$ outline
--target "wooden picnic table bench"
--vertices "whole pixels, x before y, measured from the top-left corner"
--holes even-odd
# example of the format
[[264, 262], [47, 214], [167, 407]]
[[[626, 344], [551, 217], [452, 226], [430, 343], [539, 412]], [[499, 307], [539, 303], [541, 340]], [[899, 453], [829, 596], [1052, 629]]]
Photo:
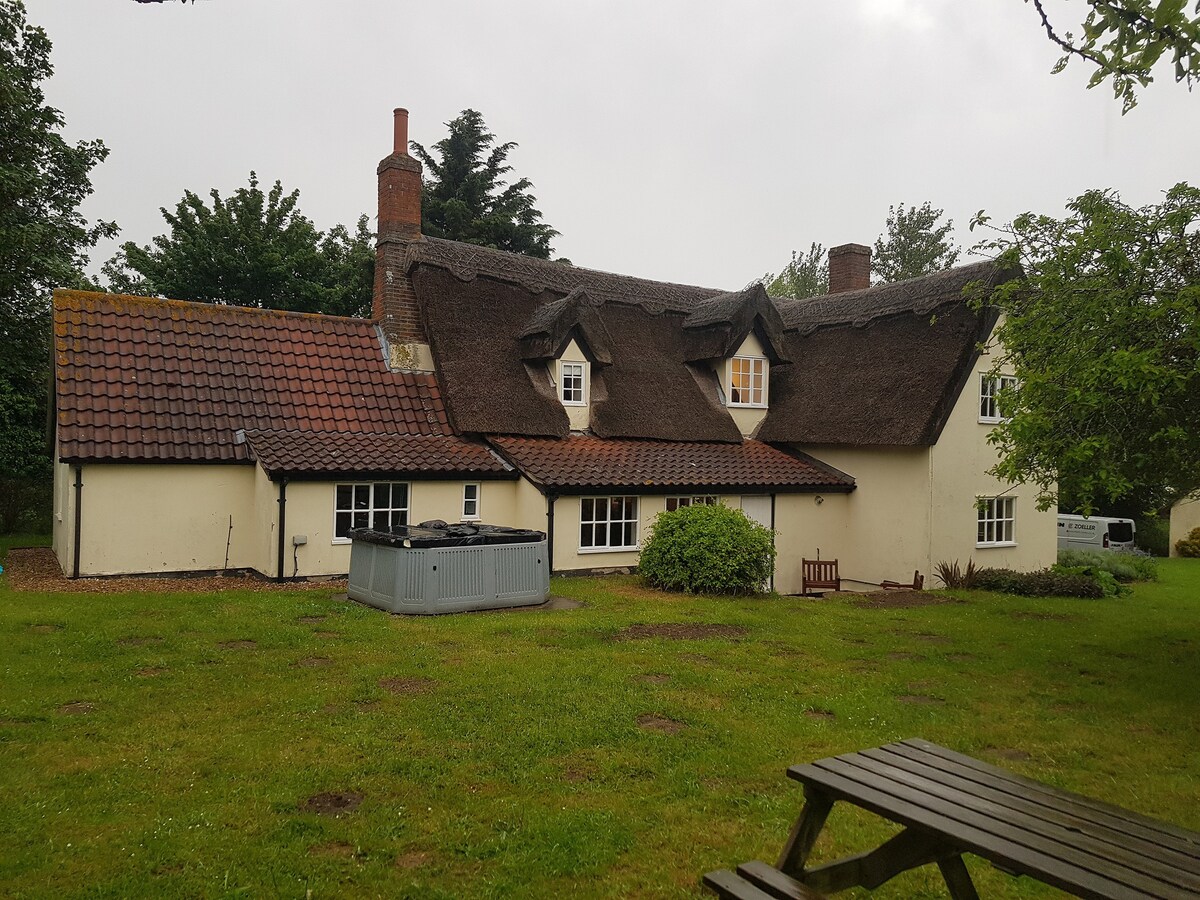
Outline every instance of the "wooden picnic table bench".
[[[1008, 874], [1032, 877], [1078, 897], [1108, 900], [1200, 898], [1200, 834], [1029, 779], [923, 740], [913, 739], [788, 768], [788, 776], [804, 784], [805, 803], [775, 868], [760, 862], [738, 866], [738, 875], [771, 898], [805, 898], [813, 895], [793, 892], [788, 883], [830, 893], [856, 886], [874, 889], [903, 871], [931, 863], [939, 866], [953, 900], [979, 900], [961, 856], [975, 854]], [[874, 850], [812, 868], [806, 862], [834, 802], [848, 802], [904, 826], [904, 830]], [[771, 887], [774, 875], [787, 879]]]

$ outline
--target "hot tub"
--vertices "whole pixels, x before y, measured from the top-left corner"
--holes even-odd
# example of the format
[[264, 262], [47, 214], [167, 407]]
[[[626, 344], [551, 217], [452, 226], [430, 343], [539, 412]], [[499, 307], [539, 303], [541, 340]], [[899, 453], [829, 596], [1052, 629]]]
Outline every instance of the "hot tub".
[[348, 593], [352, 599], [394, 613], [425, 615], [535, 605], [545, 602], [549, 596], [549, 563], [545, 533], [480, 524], [439, 527], [398, 527], [388, 532], [365, 529], [350, 530], [352, 541]]

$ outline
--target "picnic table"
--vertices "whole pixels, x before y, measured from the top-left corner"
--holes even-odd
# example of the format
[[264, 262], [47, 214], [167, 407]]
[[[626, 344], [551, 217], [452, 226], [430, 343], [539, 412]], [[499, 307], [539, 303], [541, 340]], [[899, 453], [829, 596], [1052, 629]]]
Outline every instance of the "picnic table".
[[[1079, 897], [1109, 900], [1200, 898], [1200, 834], [1026, 778], [924, 740], [912, 739], [788, 768], [788, 776], [804, 784], [805, 804], [775, 867], [759, 862], [742, 864], [737, 871], [706, 874], [704, 883], [723, 897], [811, 898], [856, 886], [874, 889], [901, 872], [927, 864], [937, 864], [954, 900], [977, 900], [978, 895], [961, 857], [967, 852], [983, 858], [1006, 873], [1031, 877]], [[838, 801], [850, 803], [904, 826], [902, 831], [872, 851], [810, 868], [808, 857], [833, 805]], [[732, 878], [759, 894], [744, 893]]]

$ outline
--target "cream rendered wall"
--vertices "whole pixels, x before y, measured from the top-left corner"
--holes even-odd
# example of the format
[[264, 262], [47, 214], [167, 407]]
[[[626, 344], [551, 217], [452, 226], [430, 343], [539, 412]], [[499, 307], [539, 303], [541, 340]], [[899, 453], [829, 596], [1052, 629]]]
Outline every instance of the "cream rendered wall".
[[[226, 566], [226, 546], [229, 541], [228, 568], [241, 568], [251, 566], [254, 528], [254, 468], [247, 465], [195, 465], [99, 464], [83, 466], [80, 575], [98, 575], [219, 570]], [[74, 529], [73, 489], [63, 508], [63, 522], [55, 522], [56, 552], [68, 575], [71, 571], [70, 537]]]
[[[927, 447], [849, 447], [837, 445], [806, 445], [803, 449], [814, 457], [853, 476], [858, 488], [846, 495], [823, 494], [824, 503], [818, 508], [805, 509], [805, 495], [800, 495], [799, 515], [805, 517], [823, 513], [826, 505], [839, 512], [845, 521], [840, 533], [835, 527], [809, 537], [809, 543], [787, 549], [788, 556], [813, 558], [818, 546], [823, 559], [838, 558], [841, 577], [848, 587], [867, 586], [886, 580], [909, 582], [915, 568], [929, 576], [930, 504], [930, 453]], [[806, 500], [816, 508], [815, 499]], [[780, 544], [781, 558], [785, 549]]]
[[849, 554], [852, 549], [846, 539], [853, 494], [833, 493], [829, 494], [777, 494], [775, 502], [775, 541], [777, 552], [774, 586], [777, 592], [787, 594], [799, 593], [802, 588], [802, 558], [817, 558], [818, 550], [822, 559], [838, 558], [846, 561], [838, 566], [843, 573], [863, 566], [863, 560]]
[[1170, 556], [1175, 557], [1180, 556], [1175, 548], [1176, 541], [1185, 539], [1191, 530], [1200, 526], [1200, 499], [1181, 501], [1173, 506], [1170, 515]]
[[53, 496], [54, 509], [52, 521], [52, 548], [63, 572], [68, 575], [72, 574], [74, 529], [74, 506], [73, 469], [69, 464], [57, 462], [54, 467]]
[[591, 372], [590, 363], [575, 341], [571, 340], [558, 360], [553, 363], [554, 368], [553, 375], [556, 386], [561, 386], [561, 380], [558, 367], [560, 361], [584, 363], [584, 374], [585, 386], [584, 390], [585, 404], [581, 406], [563, 404], [568, 416], [570, 427], [573, 431], [582, 431], [590, 428]]
[[[732, 362], [730, 358], [722, 361], [719, 372], [723, 391], [726, 398], [726, 408], [744, 437], [750, 437], [756, 432], [767, 412], [767, 408], [752, 408], [729, 405]], [[753, 332], [744, 339], [734, 355], [766, 358], [766, 354], [761, 343]], [[768, 361], [766, 368], [764, 383], [765, 398], [769, 406], [769, 385], [770, 365]]]
[[[1057, 556], [1057, 511], [1052, 508], [1043, 512], [1036, 510], [1036, 489], [1028, 485], [1013, 485], [986, 474], [998, 459], [996, 448], [988, 443], [987, 436], [996, 425], [979, 421], [980, 376], [990, 368], [989, 356], [985, 353], [977, 363], [953, 409], [937, 444], [931, 449], [932, 509], [929, 558], [931, 566], [943, 561], [966, 563], [970, 558], [980, 567], [1003, 567], [1026, 571], [1044, 568], [1055, 563]], [[977, 519], [976, 497], [1014, 496], [1014, 546], [976, 547]]]
[[[334, 521], [336, 484], [354, 482], [348, 481], [292, 481], [288, 483], [285, 525], [285, 576], [311, 576], [344, 575], [349, 571], [350, 542], [334, 541]], [[423, 521], [438, 519], [453, 523], [462, 521], [464, 481], [435, 481], [409, 480], [409, 522], [414, 524]], [[480, 513], [482, 521], [492, 524], [523, 526], [516, 522], [517, 482], [484, 480], [480, 483]], [[270, 520], [261, 531], [270, 538], [259, 571], [274, 576], [277, 570], [276, 511], [271, 509]], [[278, 484], [268, 482], [270, 496], [269, 505], [277, 508]], [[307, 543], [293, 550], [292, 537], [305, 534]], [[260, 503], [260, 509], [268, 507], [268, 503]]]

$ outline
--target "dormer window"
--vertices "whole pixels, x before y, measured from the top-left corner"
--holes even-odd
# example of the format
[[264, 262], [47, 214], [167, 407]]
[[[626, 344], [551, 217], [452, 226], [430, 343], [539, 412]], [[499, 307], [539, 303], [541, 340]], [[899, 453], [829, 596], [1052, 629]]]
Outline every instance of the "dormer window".
[[727, 395], [730, 406], [766, 408], [767, 404], [767, 361], [764, 357], [734, 356], [730, 361], [730, 377]]
[[560, 360], [558, 384], [559, 396], [563, 404], [567, 406], [582, 406], [587, 404], [587, 390], [586, 363]]

